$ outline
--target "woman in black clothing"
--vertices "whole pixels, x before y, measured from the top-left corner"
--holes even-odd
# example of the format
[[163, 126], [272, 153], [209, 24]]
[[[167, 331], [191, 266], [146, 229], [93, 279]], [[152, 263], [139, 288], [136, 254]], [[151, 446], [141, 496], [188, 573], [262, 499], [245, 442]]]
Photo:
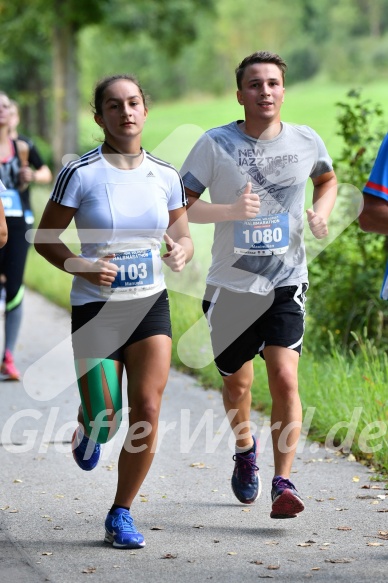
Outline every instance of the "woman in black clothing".
[[47, 182], [51, 180], [51, 173], [47, 176], [46, 171], [34, 170], [29, 166], [29, 159], [30, 149], [27, 142], [19, 139], [11, 139], [9, 135], [11, 104], [10, 100], [4, 92], [0, 92], [0, 178], [6, 190], [0, 193], [5, 213], [8, 230], [8, 242], [0, 251], [0, 269], [6, 294], [5, 329], [4, 351], [0, 371], [3, 376], [3, 380], [20, 380], [20, 374], [15, 365], [13, 356], [20, 328], [22, 316], [22, 302], [24, 293], [23, 278], [29, 244], [26, 240], [26, 231], [30, 228], [29, 215], [29, 206], [26, 202], [26, 190], [32, 181]]

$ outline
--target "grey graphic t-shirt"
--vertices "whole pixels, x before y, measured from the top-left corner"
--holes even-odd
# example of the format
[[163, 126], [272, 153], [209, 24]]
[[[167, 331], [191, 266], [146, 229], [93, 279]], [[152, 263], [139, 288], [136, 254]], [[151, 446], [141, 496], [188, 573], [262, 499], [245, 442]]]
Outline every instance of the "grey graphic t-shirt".
[[252, 191], [259, 195], [261, 204], [259, 213], [255, 218], [244, 221], [229, 221], [216, 223], [212, 251], [212, 260], [207, 279], [207, 283], [239, 292], [266, 294], [273, 288], [308, 282], [308, 278], [303, 237], [305, 190], [307, 180], [321, 175], [332, 170], [332, 161], [321, 138], [312, 128], [284, 123], [278, 136], [272, 140], [258, 140], [243, 133], [239, 127], [240, 122], [234, 122], [209, 130], [198, 140], [182, 166], [181, 173], [185, 186], [200, 195], [208, 188], [212, 204], [233, 204], [242, 193], [248, 182], [252, 182]]

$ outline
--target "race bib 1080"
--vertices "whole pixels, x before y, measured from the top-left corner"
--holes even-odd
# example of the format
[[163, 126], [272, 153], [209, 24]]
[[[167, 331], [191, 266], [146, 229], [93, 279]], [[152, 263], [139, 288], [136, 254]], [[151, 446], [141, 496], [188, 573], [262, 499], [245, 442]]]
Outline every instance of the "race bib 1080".
[[276, 255], [284, 254], [288, 250], [289, 244], [289, 218], [287, 212], [266, 216], [258, 216], [253, 219], [248, 219], [245, 221], [236, 221], [234, 225], [234, 253], [259, 256]]

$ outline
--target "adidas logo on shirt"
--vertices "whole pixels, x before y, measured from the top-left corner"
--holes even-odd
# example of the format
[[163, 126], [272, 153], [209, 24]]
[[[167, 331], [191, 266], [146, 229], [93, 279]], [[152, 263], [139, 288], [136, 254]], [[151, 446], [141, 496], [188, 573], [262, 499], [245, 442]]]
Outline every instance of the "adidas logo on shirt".
[[149, 177], [155, 177], [155, 175], [151, 172], [153, 171], [148, 171], [150, 172], [146, 175], [147, 179]]

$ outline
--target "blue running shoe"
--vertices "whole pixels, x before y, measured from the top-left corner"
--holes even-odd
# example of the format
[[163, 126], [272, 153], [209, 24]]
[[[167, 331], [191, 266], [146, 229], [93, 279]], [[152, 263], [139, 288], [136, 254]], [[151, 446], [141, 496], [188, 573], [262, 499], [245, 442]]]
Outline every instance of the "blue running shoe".
[[108, 513], [105, 523], [105, 542], [111, 543], [114, 548], [125, 549], [130, 549], [143, 548], [145, 545], [144, 537], [136, 529], [129, 511], [123, 508], [116, 508], [112, 513]]
[[73, 457], [77, 464], [83, 471], [92, 471], [98, 464], [101, 452], [101, 448], [100, 444], [92, 442], [85, 434], [80, 441], [78, 434], [79, 429], [77, 428], [74, 433], [72, 439], [72, 449]]
[[270, 516], [271, 518], [278, 519], [294, 518], [296, 515], [304, 510], [304, 504], [294, 485], [289, 480], [284, 478], [281, 476], [275, 476], [272, 482], [272, 490], [271, 494], [272, 500], [272, 510]]
[[252, 504], [261, 495], [261, 482], [258, 473], [259, 468], [256, 464], [257, 455], [258, 455], [256, 438], [252, 434], [254, 451], [247, 455], [237, 453], [232, 457], [235, 462], [235, 466], [231, 481], [232, 489], [235, 495], [239, 501], [245, 504]]

